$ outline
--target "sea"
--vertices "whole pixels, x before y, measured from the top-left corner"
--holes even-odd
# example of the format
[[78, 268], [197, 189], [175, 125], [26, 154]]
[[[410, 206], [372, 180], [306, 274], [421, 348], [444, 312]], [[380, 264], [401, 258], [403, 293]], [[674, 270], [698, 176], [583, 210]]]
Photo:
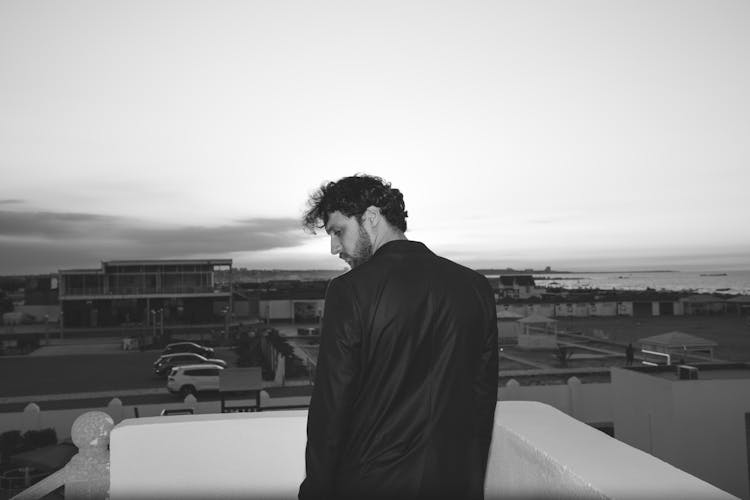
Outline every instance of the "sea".
[[654, 271], [606, 272], [534, 273], [534, 280], [537, 286], [544, 287], [557, 287], [567, 289], [640, 290], [652, 289], [659, 291], [687, 291], [697, 293], [717, 293], [731, 295], [750, 295], [750, 269], [740, 271]]

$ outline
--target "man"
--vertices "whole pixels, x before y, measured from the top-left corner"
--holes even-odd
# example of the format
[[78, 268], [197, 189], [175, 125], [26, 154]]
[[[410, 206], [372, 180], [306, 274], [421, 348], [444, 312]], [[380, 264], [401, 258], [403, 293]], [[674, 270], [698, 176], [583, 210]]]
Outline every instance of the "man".
[[634, 349], [631, 342], [630, 342], [626, 348], [626, 365], [629, 366], [633, 364], [634, 358]]
[[498, 356], [496, 313], [493, 293], [486, 277], [432, 253], [424, 244], [406, 239], [406, 213], [402, 193], [377, 177], [357, 175], [324, 185], [311, 198], [304, 222], [309, 229], [324, 227], [331, 239], [331, 251], [351, 265], [351, 271], [331, 281], [326, 294], [318, 362], [307, 424], [306, 477], [299, 489], [299, 499], [481, 499], [497, 398]]

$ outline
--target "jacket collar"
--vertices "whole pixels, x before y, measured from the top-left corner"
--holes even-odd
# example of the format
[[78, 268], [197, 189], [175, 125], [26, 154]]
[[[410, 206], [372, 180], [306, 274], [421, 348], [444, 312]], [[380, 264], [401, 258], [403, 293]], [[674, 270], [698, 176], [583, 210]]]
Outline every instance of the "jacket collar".
[[373, 256], [406, 253], [412, 253], [416, 252], [421, 253], [430, 253], [429, 249], [421, 242], [404, 239], [400, 240], [393, 240], [386, 243], [377, 249]]

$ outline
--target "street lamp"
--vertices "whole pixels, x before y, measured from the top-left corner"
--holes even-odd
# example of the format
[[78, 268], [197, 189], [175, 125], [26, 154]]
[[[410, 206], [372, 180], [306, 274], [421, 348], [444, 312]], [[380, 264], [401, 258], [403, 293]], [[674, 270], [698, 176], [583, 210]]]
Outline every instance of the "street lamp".
[[157, 313], [159, 316], [159, 339], [160, 341], [163, 340], [164, 332], [164, 323], [163, 308], [156, 310], [150, 310], [153, 318], [152, 325], [152, 330], [154, 339], [158, 338], [157, 337], [156, 329], [157, 327]]
[[224, 338], [228, 338], [229, 336], [228, 326], [229, 324], [229, 307], [225, 307], [221, 310], [224, 315]]
[[155, 339], [156, 337], [156, 311], [152, 309], [150, 312], [152, 316], [152, 338]]
[[163, 308], [159, 308], [160, 320], [160, 340], [162, 340], [163, 342], [164, 336], [164, 312]]

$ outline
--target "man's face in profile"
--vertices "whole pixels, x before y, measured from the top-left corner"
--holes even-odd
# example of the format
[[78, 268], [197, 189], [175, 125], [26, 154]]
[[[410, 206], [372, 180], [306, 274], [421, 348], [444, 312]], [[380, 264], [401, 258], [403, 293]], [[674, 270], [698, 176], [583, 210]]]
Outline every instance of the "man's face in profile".
[[355, 268], [368, 260], [372, 257], [372, 243], [369, 236], [356, 216], [348, 217], [338, 211], [330, 213], [325, 228], [331, 239], [331, 253], [335, 255], [338, 254], [340, 258], [349, 264], [351, 268]]

